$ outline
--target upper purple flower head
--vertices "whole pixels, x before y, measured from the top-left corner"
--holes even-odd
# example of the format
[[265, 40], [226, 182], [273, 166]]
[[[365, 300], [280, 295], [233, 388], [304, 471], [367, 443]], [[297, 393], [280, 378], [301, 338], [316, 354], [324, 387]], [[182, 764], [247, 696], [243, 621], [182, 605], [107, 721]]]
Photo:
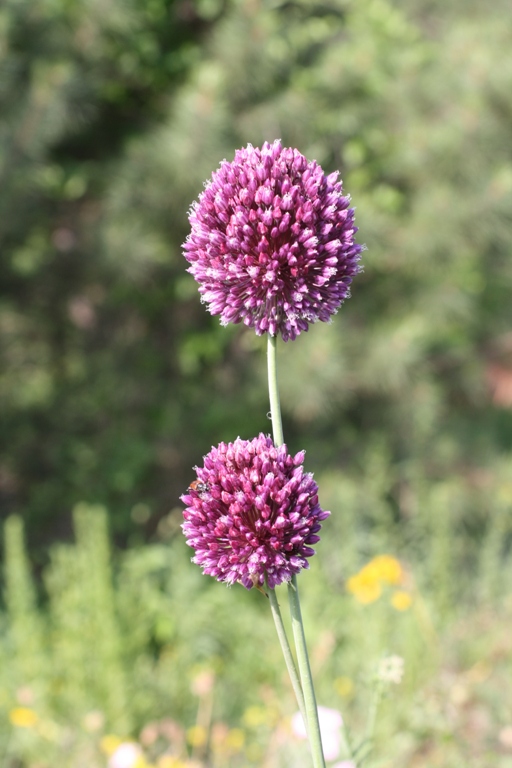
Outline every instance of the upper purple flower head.
[[202, 566], [204, 573], [229, 584], [239, 582], [248, 589], [268, 583], [270, 588], [291, 579], [292, 575], [309, 566], [307, 559], [315, 553], [310, 545], [318, 542], [321, 523], [330, 513], [321, 509], [318, 502], [318, 489], [312, 475], [303, 471], [304, 452], [290, 456], [285, 445], [276, 449], [271, 438], [262, 434], [250, 441], [239, 439], [230, 444], [221, 443], [205, 456], [203, 468], [196, 468], [198, 478], [181, 498], [185, 504], [183, 529], [189, 546], [195, 549], [194, 562]]
[[283, 148], [277, 139], [271, 144], [266, 141], [261, 149], [250, 146], [236, 151], [233, 162], [223, 161], [190, 210], [191, 233], [184, 245], [185, 255], [191, 265], [188, 270], [199, 283], [199, 290], [212, 315], [220, 315], [222, 324], [244, 322], [258, 333], [281, 334], [283, 340], [293, 339], [317, 320], [328, 321], [348, 295], [352, 277], [360, 271], [359, 262], [362, 246], [355, 243], [354, 210], [349, 207], [350, 197], [343, 194], [341, 181], [337, 181], [338, 171], [327, 176], [316, 162], [309, 162], [297, 149]]

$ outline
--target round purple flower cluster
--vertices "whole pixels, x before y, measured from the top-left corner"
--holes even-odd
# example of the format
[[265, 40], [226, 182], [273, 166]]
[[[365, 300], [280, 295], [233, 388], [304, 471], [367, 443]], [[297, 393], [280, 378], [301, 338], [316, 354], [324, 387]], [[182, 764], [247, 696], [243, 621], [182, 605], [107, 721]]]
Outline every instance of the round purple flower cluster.
[[236, 152], [233, 162], [223, 161], [190, 211], [191, 232], [184, 245], [185, 255], [191, 265], [188, 270], [199, 284], [199, 290], [212, 315], [220, 315], [222, 324], [244, 322], [259, 334], [281, 335], [284, 341], [293, 339], [317, 320], [328, 321], [347, 297], [352, 279], [360, 270], [359, 261], [362, 246], [355, 243], [354, 210], [349, 207], [350, 197], [343, 194], [341, 181], [337, 181], [338, 171], [327, 176], [316, 162], [310, 162], [296, 149], [282, 147], [279, 140], [271, 144], [266, 142], [261, 149], [249, 146]]
[[320, 524], [330, 513], [321, 509], [318, 502], [318, 488], [311, 474], [303, 471], [304, 450], [292, 457], [285, 446], [275, 447], [271, 438], [261, 434], [249, 442], [239, 438], [232, 443], [222, 443], [205, 456], [203, 468], [196, 468], [197, 478], [181, 498], [186, 505], [182, 527], [188, 543], [195, 551], [194, 562], [203, 568], [203, 572], [229, 584], [239, 582], [248, 589], [268, 583], [269, 588], [290, 580], [292, 575], [309, 566], [307, 559], [315, 553], [311, 546], [319, 541]]

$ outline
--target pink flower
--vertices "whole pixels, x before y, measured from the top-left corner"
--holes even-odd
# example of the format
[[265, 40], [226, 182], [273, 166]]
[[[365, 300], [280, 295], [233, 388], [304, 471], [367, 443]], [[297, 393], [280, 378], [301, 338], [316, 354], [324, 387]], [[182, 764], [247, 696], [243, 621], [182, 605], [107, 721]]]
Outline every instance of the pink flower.
[[183, 529], [187, 542], [195, 551], [194, 562], [203, 568], [204, 573], [230, 585], [238, 582], [248, 589], [266, 583], [273, 588], [309, 566], [308, 560], [316, 551], [310, 546], [318, 542], [321, 523], [330, 513], [321, 509], [318, 498], [318, 488], [311, 474], [303, 471], [304, 450], [293, 456], [288, 453], [286, 444], [276, 448], [271, 438], [262, 434], [250, 441], [239, 438], [232, 443], [221, 443], [204, 457], [204, 467], [196, 468], [197, 478], [181, 498], [185, 504]]
[[[343, 721], [340, 711], [320, 706], [318, 706], [318, 713], [322, 743], [325, 760], [331, 760], [335, 759], [339, 756], [341, 748], [341, 728]], [[306, 729], [300, 712], [297, 712], [292, 719], [292, 730], [296, 737], [300, 739], [307, 739]], [[341, 762], [338, 768], [349, 768], [353, 764], [349, 763], [345, 766]]]
[[344, 193], [337, 172], [327, 176], [316, 162], [310, 162], [296, 149], [282, 147], [279, 140], [259, 148], [248, 147], [237, 151], [232, 162], [223, 161], [190, 211], [191, 232], [184, 246], [185, 256], [191, 265], [188, 270], [199, 284], [199, 291], [211, 314], [220, 315], [222, 324], [243, 322], [259, 334], [281, 335], [284, 341], [294, 338], [316, 321], [328, 321], [350, 294], [349, 288], [353, 278], [360, 271], [359, 260], [362, 246], [355, 243], [354, 209], [350, 207], [350, 197]]

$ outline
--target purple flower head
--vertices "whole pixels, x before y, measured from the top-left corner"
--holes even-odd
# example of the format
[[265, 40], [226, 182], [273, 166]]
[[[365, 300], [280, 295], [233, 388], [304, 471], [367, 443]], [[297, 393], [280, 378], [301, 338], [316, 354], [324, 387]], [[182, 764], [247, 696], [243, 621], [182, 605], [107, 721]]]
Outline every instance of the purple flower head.
[[185, 504], [183, 529], [189, 546], [195, 549], [194, 562], [203, 568], [204, 573], [229, 584], [239, 582], [248, 589], [263, 585], [266, 577], [270, 588], [290, 579], [302, 569], [310, 567], [307, 559], [315, 553], [311, 546], [319, 541], [321, 523], [330, 513], [321, 509], [318, 502], [318, 489], [312, 475], [303, 471], [304, 450], [294, 456], [289, 455], [285, 445], [276, 449], [271, 438], [261, 434], [249, 442], [239, 438], [232, 443], [221, 443], [204, 457], [204, 467], [196, 468], [197, 478], [181, 498]]
[[278, 140], [271, 144], [266, 141], [261, 149], [250, 146], [236, 151], [233, 162], [223, 161], [190, 211], [191, 232], [184, 245], [185, 255], [191, 265], [188, 270], [199, 284], [199, 290], [212, 315], [220, 315], [222, 324], [244, 322], [259, 334], [282, 335], [283, 340], [293, 339], [317, 320], [328, 321], [347, 297], [353, 276], [360, 271], [359, 262], [362, 246], [355, 243], [354, 210], [349, 207], [350, 197], [343, 194], [341, 181], [337, 181], [338, 171], [327, 176], [316, 162], [309, 162], [297, 149], [283, 148]]

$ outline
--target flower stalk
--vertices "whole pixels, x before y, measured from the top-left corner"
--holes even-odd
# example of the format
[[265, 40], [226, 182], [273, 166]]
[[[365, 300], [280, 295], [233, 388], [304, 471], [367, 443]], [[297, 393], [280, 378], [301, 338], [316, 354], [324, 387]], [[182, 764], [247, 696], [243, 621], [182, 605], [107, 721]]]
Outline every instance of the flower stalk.
[[279, 393], [277, 379], [277, 356], [276, 352], [277, 342], [277, 337], [268, 334], [267, 356], [268, 368], [268, 380], [270, 407], [274, 443], [277, 448], [284, 443]]
[[[305, 724], [312, 754], [314, 768], [325, 768], [316, 699], [309, 660], [302, 616], [296, 575], [294, 573], [288, 585], [288, 596], [300, 677], [301, 691], [303, 695], [303, 707], [298, 697], [300, 710]], [[277, 378], [277, 370], [276, 337], [269, 334], [267, 347], [269, 394], [274, 441], [276, 446], [282, 445], [284, 441]], [[287, 653], [281, 640], [282, 646], [289, 672]], [[291, 674], [292, 684], [295, 690], [296, 684]], [[289, 649], [289, 645], [286, 637], [285, 646]], [[282, 631], [287, 637], [283, 626]], [[295, 663], [293, 667], [296, 675]]]
[[267, 588], [267, 592], [276, 629], [291, 682], [304, 723], [307, 723], [307, 718], [303, 692], [299, 676], [293, 655], [284, 625], [277, 596], [274, 589]]
[[[354, 210], [336, 171], [326, 176], [316, 161], [308, 161], [297, 149], [282, 147], [280, 139], [256, 149], [251, 145], [236, 151], [232, 162], [223, 161], [189, 211], [191, 230], [182, 248], [191, 273], [199, 285], [199, 293], [211, 314], [220, 316], [221, 324], [242, 323], [268, 339], [268, 381], [273, 437], [261, 434], [253, 439], [218, 444], [204, 458], [204, 466], [195, 468], [197, 475], [181, 498], [185, 504], [183, 530], [188, 544], [196, 551], [193, 560], [208, 575], [228, 584], [238, 583], [249, 589], [268, 590], [269, 603], [311, 747], [314, 768], [325, 768], [318, 714], [306, 644], [296, 576], [316, 551], [311, 547], [318, 541], [322, 522], [330, 513], [321, 509], [313, 474], [303, 471], [304, 450], [291, 457], [284, 442], [276, 367], [277, 335], [286, 343], [306, 331], [313, 322], [328, 322], [349, 295], [352, 278], [361, 271], [359, 261], [363, 246], [355, 242]], [[287, 583], [297, 665], [289, 643], [274, 588], [283, 582]]]
[[313, 759], [314, 768], [325, 768], [325, 764], [322, 747], [317, 705], [307, 648], [296, 576], [294, 574], [291, 581], [288, 585], [288, 593], [292, 623], [292, 629], [294, 637], [299, 669], [303, 688], [306, 717], [305, 721]]

